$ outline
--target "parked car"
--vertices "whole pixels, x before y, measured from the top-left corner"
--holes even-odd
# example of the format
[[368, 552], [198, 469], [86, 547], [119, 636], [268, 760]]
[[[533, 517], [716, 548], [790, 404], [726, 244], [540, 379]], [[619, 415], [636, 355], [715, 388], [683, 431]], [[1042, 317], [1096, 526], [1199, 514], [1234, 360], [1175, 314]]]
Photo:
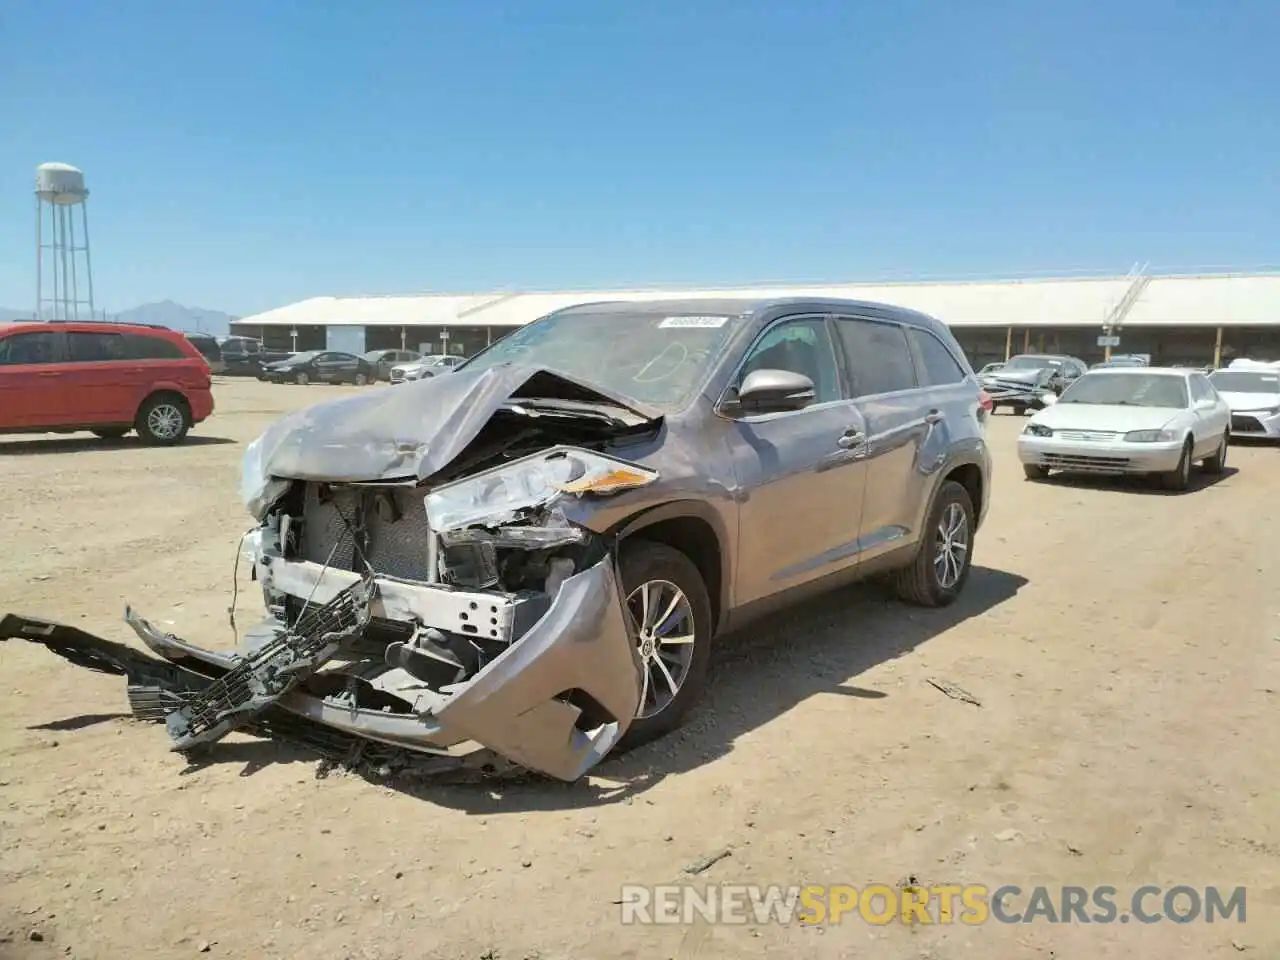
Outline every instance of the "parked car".
[[214, 408], [209, 365], [192, 341], [180, 333], [165, 328], [97, 322], [23, 323], [0, 326], [0, 433], [91, 432], [104, 439], [120, 438], [133, 429], [145, 443], [160, 445], [178, 444], [192, 427], [210, 416]]
[[1114, 355], [1109, 359], [1090, 365], [1089, 370], [1110, 369], [1124, 367], [1144, 367], [1150, 365], [1150, 355], [1130, 354], [1128, 355]]
[[1010, 407], [1017, 415], [1043, 408], [1048, 395], [1058, 395], [1086, 372], [1086, 364], [1074, 356], [1025, 354], [1012, 357], [1000, 370], [984, 379], [983, 386], [991, 397], [994, 410], [1004, 406]]
[[426, 355], [413, 362], [395, 366], [391, 369], [389, 379], [393, 384], [417, 380], [434, 376], [438, 374], [451, 372], [466, 361], [464, 357], [453, 355]]
[[219, 343], [214, 336], [202, 333], [185, 333], [186, 337], [205, 359], [210, 369], [213, 374], [221, 374], [225, 372], [226, 366]]
[[[245, 541], [270, 619], [247, 637], [241, 656], [191, 645], [131, 612], [126, 618], [145, 644], [167, 662], [125, 660], [118, 646], [39, 620], [8, 618], [11, 631], [85, 663], [84, 646], [131, 678], [134, 708], [165, 722], [176, 750], [193, 751], [270, 710], [270, 726], [343, 749], [364, 741], [382, 763], [443, 769], [474, 762], [449, 747], [481, 744], [485, 764], [496, 758], [571, 782], [612, 751], [649, 740], [677, 727], [704, 690], [713, 637], [841, 584], [888, 572], [904, 600], [931, 608], [953, 603], [966, 588], [975, 540], [988, 508], [991, 460], [985, 440], [983, 396], [963, 352], [945, 325], [920, 313], [869, 303], [805, 298], [766, 301], [704, 300], [587, 304], [558, 311], [516, 331], [450, 374], [300, 410], [275, 424], [245, 450], [241, 493], [257, 527]], [[182, 696], [135, 694], [141, 684], [182, 689]]]
[[339, 351], [317, 351], [299, 352], [286, 359], [264, 366], [259, 378], [271, 382], [288, 382], [303, 385], [313, 382], [336, 383], [350, 383], [361, 386], [372, 382], [375, 377], [375, 367], [362, 357]]
[[389, 381], [392, 368], [401, 364], [412, 363], [419, 360], [421, 355], [416, 351], [393, 349], [372, 350], [364, 353], [364, 359], [374, 366], [376, 379], [382, 381]]
[[992, 375], [1004, 367], [1005, 361], [997, 361], [985, 364], [977, 373], [978, 378], [980, 382]]
[[1206, 472], [1221, 473], [1225, 468], [1229, 439], [1230, 415], [1228, 406], [1205, 374], [1195, 371], [1147, 367], [1091, 371], [1080, 378], [1051, 405], [1033, 416], [1018, 439], [1018, 453], [1028, 480], [1046, 479], [1052, 469], [1072, 473], [1156, 475], [1168, 490], [1182, 491], [1189, 485], [1191, 464], [1202, 461]]
[[258, 376], [265, 364], [287, 358], [290, 354], [278, 351], [274, 352], [266, 350], [262, 342], [254, 338], [242, 336], [229, 336], [221, 339], [220, 347], [226, 367], [225, 371], [228, 375], [245, 376]]
[[1233, 436], [1280, 439], [1280, 369], [1252, 369], [1247, 367], [1213, 371], [1209, 376], [1209, 380], [1228, 405], [1231, 416], [1231, 432]]

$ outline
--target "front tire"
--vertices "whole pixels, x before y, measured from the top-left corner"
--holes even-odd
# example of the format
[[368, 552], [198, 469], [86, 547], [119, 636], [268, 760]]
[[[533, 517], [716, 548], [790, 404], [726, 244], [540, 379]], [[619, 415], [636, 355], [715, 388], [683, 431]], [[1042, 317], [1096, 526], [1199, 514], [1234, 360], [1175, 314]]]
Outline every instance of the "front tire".
[[304, 372], [300, 372], [295, 375], [294, 380], [296, 384], [304, 386], [309, 384], [310, 380], [309, 375]]
[[368, 382], [368, 378], [364, 373], [360, 372], [355, 375], [354, 380], [354, 384], [357, 386], [365, 386]]
[[1203, 468], [1206, 473], [1213, 475], [1220, 475], [1225, 471], [1229, 441], [1229, 431], [1222, 436], [1219, 446], [1213, 455], [1203, 460]]
[[686, 555], [664, 544], [637, 539], [623, 544], [620, 563], [623, 594], [642, 663], [642, 693], [637, 715], [616, 748], [621, 752], [656, 739], [679, 727], [690, 708], [702, 697], [707, 681], [711, 632], [711, 606], [705, 583], [695, 564]]
[[192, 424], [190, 412], [185, 401], [180, 396], [162, 394], [148, 399], [140, 409], [135, 424], [135, 429], [144, 443], [156, 446], [174, 445], [184, 440]]
[[908, 566], [898, 571], [894, 580], [898, 596], [906, 602], [925, 607], [940, 607], [952, 604], [961, 593], [970, 574], [975, 526], [973, 505], [968, 493], [959, 482], [948, 480], [942, 484], [931, 508], [915, 558]]
[[1183, 447], [1182, 453], [1177, 467], [1173, 470], [1160, 475], [1160, 483], [1163, 488], [1172, 492], [1181, 492], [1186, 490], [1190, 483], [1192, 447], [1189, 437]]
[[1030, 481], [1042, 481], [1048, 478], [1049, 474], [1049, 469], [1043, 466], [1032, 464], [1024, 464], [1023, 467], [1025, 478]]

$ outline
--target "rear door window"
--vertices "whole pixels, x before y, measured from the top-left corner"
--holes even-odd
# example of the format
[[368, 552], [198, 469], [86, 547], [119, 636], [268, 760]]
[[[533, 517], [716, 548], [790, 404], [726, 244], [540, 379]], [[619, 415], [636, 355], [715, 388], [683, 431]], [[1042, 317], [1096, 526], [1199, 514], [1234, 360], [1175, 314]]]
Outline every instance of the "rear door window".
[[126, 359], [123, 336], [118, 333], [108, 333], [70, 332], [68, 336], [70, 358], [72, 362], [108, 362]]
[[907, 329], [907, 335], [912, 350], [918, 361], [924, 385], [931, 386], [951, 385], [962, 382], [966, 376], [965, 371], [944, 344], [933, 334], [925, 330], [912, 327]]
[[175, 344], [163, 338], [137, 334], [123, 334], [125, 357], [132, 360], [149, 360], [153, 359], [174, 360], [188, 359], [187, 355]]
[[854, 397], [859, 397], [914, 389], [918, 386], [914, 363], [903, 328], [899, 324], [844, 317], [837, 319], [837, 327], [851, 376]]
[[15, 334], [0, 340], [0, 365], [15, 365], [57, 363], [66, 361], [65, 349], [63, 335], [59, 332], [50, 332], [38, 331], [34, 332]]

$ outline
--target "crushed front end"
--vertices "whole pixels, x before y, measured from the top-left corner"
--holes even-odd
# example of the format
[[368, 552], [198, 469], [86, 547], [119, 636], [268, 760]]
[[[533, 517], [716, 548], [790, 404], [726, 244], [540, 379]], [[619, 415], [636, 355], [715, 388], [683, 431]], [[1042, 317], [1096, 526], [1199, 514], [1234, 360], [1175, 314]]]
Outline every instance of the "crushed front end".
[[[38, 641], [75, 663], [127, 676], [132, 710], [141, 719], [164, 720], [175, 751], [195, 754], [235, 729], [283, 734], [311, 745], [335, 744], [451, 769], [494, 754], [515, 766], [570, 782], [581, 777], [611, 751], [631, 724], [641, 696], [641, 668], [617, 574], [615, 546], [609, 539], [568, 521], [560, 509], [570, 499], [605, 496], [652, 483], [658, 473], [580, 444], [491, 445], [491, 429], [438, 477], [339, 481], [279, 478], [265, 469], [259, 440], [246, 451], [243, 495], [258, 524], [244, 539], [241, 552], [261, 588], [266, 617], [244, 634], [236, 651], [209, 651], [158, 629], [131, 609], [125, 619], [158, 660], [55, 623], [10, 615], [0, 622], [0, 637]], [[505, 413], [508, 420], [528, 416], [518, 407]]]

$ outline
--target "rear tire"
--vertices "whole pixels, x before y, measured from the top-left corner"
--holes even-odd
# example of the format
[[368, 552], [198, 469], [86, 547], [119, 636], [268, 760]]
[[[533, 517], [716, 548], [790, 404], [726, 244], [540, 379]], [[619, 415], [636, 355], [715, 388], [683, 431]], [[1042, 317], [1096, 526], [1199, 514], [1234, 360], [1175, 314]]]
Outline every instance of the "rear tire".
[[974, 530], [974, 507], [966, 489], [957, 482], [948, 479], [941, 486], [930, 510], [916, 555], [910, 564], [895, 574], [896, 593], [902, 600], [923, 607], [942, 607], [953, 603], [963, 590], [971, 570]]
[[1161, 486], [1166, 490], [1174, 492], [1181, 492], [1186, 490], [1190, 483], [1192, 448], [1191, 440], [1189, 438], [1183, 446], [1182, 454], [1177, 467], [1173, 470], [1159, 475]]
[[1041, 481], [1047, 479], [1049, 475], [1049, 469], [1040, 465], [1028, 464], [1024, 464], [1023, 467], [1025, 478], [1030, 481]]
[[100, 428], [92, 430], [92, 433], [100, 439], [107, 440], [118, 440], [124, 437], [128, 433], [131, 428], [127, 427], [115, 427], [113, 428]]
[[[629, 609], [635, 642], [641, 647], [643, 667], [649, 673], [638, 714], [617, 746], [616, 751], [625, 751], [658, 738], [678, 728], [689, 710], [701, 697], [706, 687], [712, 626], [710, 601], [704, 581], [695, 564], [684, 554], [664, 544], [637, 539], [622, 544], [620, 563], [622, 592]], [[659, 707], [659, 697], [671, 694], [667, 677], [676, 665], [658, 653], [659, 649], [667, 651], [669, 656], [680, 656], [682, 644], [653, 645], [659, 637], [647, 637], [644, 624], [638, 623], [642, 612], [639, 592], [650, 585], [651, 597], [674, 598], [677, 590], [687, 601], [687, 619], [692, 621], [692, 643], [684, 669], [678, 676], [678, 691]], [[680, 630], [680, 622], [668, 618], [665, 622]], [[645, 658], [646, 640], [654, 653]], [[658, 708], [648, 716], [643, 715], [646, 709]], [[665, 636], [681, 635], [669, 629]], [[682, 613], [678, 609], [670, 616], [679, 617]], [[649, 615], [656, 620], [657, 614], [651, 610]], [[649, 627], [663, 625], [650, 623]]]
[[1219, 446], [1213, 455], [1205, 459], [1202, 466], [1205, 472], [1214, 475], [1220, 475], [1225, 471], [1229, 441], [1229, 431], [1223, 435]]
[[158, 394], [145, 401], [139, 411], [134, 427], [142, 441], [149, 445], [165, 446], [176, 444], [184, 440], [192, 424], [190, 411], [184, 398], [171, 394]]

